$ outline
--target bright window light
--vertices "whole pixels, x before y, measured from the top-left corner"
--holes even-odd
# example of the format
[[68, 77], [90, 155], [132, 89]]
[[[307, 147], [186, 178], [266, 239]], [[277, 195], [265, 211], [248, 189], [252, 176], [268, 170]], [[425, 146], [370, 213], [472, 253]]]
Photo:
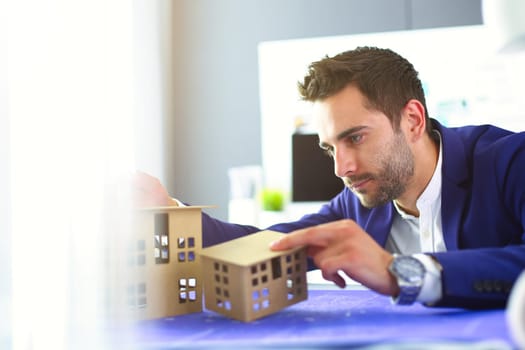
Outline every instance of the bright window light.
[[[134, 59], [137, 49], [136, 5], [148, 8], [147, 1], [111, 0], [72, 1], [68, 0], [16, 0], [6, 4], [8, 16], [3, 16], [8, 23], [8, 75], [7, 112], [9, 120], [9, 170], [11, 221], [12, 289], [11, 293], [12, 313], [11, 341], [14, 349], [99, 349], [104, 347], [105, 341], [102, 329], [107, 312], [107, 282], [104, 274], [111, 260], [107, 250], [109, 240], [122, 232], [107, 232], [108, 210], [117, 200], [108, 194], [120, 193], [118, 183], [136, 168], [134, 127], [136, 120], [137, 76], [147, 76], [147, 72], [136, 73], [138, 68]], [[149, 86], [150, 93], [160, 95], [159, 86]], [[141, 100], [141, 107], [148, 108], [147, 103]], [[158, 151], [155, 157], [163, 158]]]

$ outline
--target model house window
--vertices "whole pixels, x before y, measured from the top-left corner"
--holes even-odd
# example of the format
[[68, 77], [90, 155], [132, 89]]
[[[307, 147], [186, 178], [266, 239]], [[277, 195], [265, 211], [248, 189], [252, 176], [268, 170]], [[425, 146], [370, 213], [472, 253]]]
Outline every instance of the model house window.
[[227, 264], [221, 264], [215, 261], [214, 265], [214, 277], [216, 285], [215, 289], [216, 299], [216, 303], [217, 307], [222, 308], [229, 311], [232, 307], [230, 299], [228, 271], [229, 271]]
[[281, 265], [281, 259], [280, 257], [276, 257], [271, 259], [272, 271], [272, 277], [274, 280], [281, 277], [282, 276]]
[[177, 253], [178, 261], [181, 262], [191, 262], [195, 261], [196, 256], [194, 251], [195, 245], [195, 237], [189, 237], [188, 238], [182, 237], [178, 237], [177, 240], [177, 249], [180, 251]]
[[179, 303], [184, 303], [188, 301], [191, 302], [195, 302], [197, 299], [197, 291], [196, 293], [197, 282], [195, 278], [183, 278], [179, 279]]
[[130, 308], [137, 309], [141, 309], [147, 307], [146, 288], [146, 283], [138, 283], [136, 284], [130, 284], [127, 289], [127, 293], [128, 305]]
[[292, 255], [286, 255], [285, 260], [286, 279], [287, 297], [288, 300], [291, 300], [303, 293], [303, 288], [305, 287], [306, 281], [302, 278], [303, 273], [302, 269], [301, 260], [305, 258], [303, 256], [304, 252], [297, 252]]
[[154, 248], [155, 264], [164, 264], [169, 263], [169, 218], [167, 213], [161, 213], [155, 214], [154, 227]]
[[138, 240], [137, 243], [137, 265], [141, 266], [146, 264], [146, 245], [145, 240]]
[[130, 248], [128, 253], [127, 262], [129, 266], [141, 266], [145, 265], [146, 261], [146, 245], [145, 240], [137, 240], [134, 244], [130, 244]]
[[257, 312], [258, 311], [269, 308], [270, 304], [269, 297], [270, 291], [269, 293], [269, 288], [265, 287], [259, 290], [254, 290], [252, 293], [252, 307], [253, 311]]

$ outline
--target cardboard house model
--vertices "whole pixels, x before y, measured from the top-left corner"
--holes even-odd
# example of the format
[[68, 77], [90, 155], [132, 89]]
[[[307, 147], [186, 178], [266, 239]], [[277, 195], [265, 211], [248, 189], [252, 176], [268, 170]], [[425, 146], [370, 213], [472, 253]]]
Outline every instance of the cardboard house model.
[[272, 231], [261, 231], [256, 233], [203, 249], [201, 252], [202, 258], [205, 300], [206, 308], [232, 318], [247, 322], [273, 313], [307, 298], [306, 268], [307, 269], [305, 248], [300, 247], [292, 250], [276, 252], [270, 250], [269, 244], [284, 234]]
[[187, 206], [189, 207], [163, 207], [151, 208], [138, 211], [135, 220], [134, 235], [127, 253], [127, 263], [129, 275], [125, 288], [127, 308], [133, 319], [152, 319], [202, 311], [202, 272], [200, 258], [200, 252], [202, 248], [202, 225], [201, 216], [203, 207]]

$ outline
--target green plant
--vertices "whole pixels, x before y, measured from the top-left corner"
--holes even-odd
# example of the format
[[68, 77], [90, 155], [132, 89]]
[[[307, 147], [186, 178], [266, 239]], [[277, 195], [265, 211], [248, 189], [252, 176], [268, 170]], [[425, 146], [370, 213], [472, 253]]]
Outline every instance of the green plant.
[[282, 211], [284, 208], [284, 194], [282, 190], [274, 189], [267, 188], [262, 190], [260, 196], [262, 209], [266, 211]]

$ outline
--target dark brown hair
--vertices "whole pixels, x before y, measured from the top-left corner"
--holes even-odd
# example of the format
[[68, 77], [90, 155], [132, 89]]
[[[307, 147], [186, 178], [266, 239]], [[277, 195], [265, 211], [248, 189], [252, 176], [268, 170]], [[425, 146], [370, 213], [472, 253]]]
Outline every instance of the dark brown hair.
[[389, 119], [395, 131], [399, 129], [401, 111], [410, 99], [416, 99], [424, 105], [427, 130], [430, 134], [431, 125], [429, 121], [424, 92], [417, 72], [409, 61], [391, 50], [372, 47], [357, 47], [356, 49], [344, 52], [332, 57], [327, 56], [321, 60], [311, 63], [308, 72], [303, 81], [298, 83], [299, 91], [303, 100], [314, 102], [335, 95], [348, 85], [353, 84], [357, 87], [369, 103], [364, 107], [382, 111]]

